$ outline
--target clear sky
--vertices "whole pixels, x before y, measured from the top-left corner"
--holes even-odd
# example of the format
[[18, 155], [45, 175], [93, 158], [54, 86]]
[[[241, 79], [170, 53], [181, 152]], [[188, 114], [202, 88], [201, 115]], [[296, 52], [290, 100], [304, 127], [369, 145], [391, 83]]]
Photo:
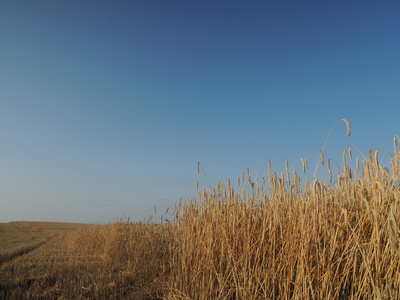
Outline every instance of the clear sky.
[[[317, 155], [334, 124], [345, 117], [352, 124], [352, 135], [347, 137], [345, 123], [338, 124], [326, 148], [325, 157], [335, 159], [340, 164], [343, 150], [353, 145], [363, 152], [382, 147], [393, 153], [393, 137], [400, 132], [400, 1], [242, 1], [35, 1], [3, 0], [0, 5], [0, 222], [23, 220], [42, 221], [96, 222], [105, 223], [124, 216], [140, 220], [152, 214], [155, 205], [163, 210], [181, 197], [185, 200], [196, 195], [195, 182], [207, 185], [204, 174], [197, 175], [197, 161], [201, 163], [212, 186], [217, 180], [236, 179], [243, 169], [249, 168], [254, 177], [261, 164], [260, 176], [267, 171], [264, 159], [270, 159], [274, 171], [282, 170], [282, 162], [287, 159], [292, 166], [298, 158], [307, 158], [313, 172]], [[294, 167], [301, 171], [301, 163]]]

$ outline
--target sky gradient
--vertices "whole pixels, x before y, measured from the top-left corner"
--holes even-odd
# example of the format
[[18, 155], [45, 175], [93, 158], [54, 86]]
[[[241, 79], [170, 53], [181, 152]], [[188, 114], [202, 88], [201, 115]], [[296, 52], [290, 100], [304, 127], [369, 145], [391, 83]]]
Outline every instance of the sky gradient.
[[[185, 200], [197, 195], [195, 181], [207, 186], [205, 174], [197, 174], [197, 161], [201, 163], [212, 186], [219, 180], [236, 179], [243, 169], [249, 168], [254, 177], [261, 165], [260, 177], [268, 170], [263, 160], [270, 159], [273, 171], [283, 170], [282, 163], [287, 159], [292, 166], [299, 158], [308, 158], [312, 177], [317, 155], [334, 124], [344, 117], [352, 124], [352, 135], [347, 138], [345, 123], [339, 123], [326, 148], [325, 157], [335, 159], [340, 165], [343, 150], [353, 145], [365, 154], [371, 149], [384, 148], [393, 153], [393, 136], [400, 134], [400, 1], [250, 1], [52, 1], [15, 1], [0, 2], [0, 222], [23, 220], [28, 221], [108, 222], [126, 216], [138, 221], [152, 214], [155, 205], [163, 211], [181, 197]], [[295, 169], [302, 170], [298, 162]]]

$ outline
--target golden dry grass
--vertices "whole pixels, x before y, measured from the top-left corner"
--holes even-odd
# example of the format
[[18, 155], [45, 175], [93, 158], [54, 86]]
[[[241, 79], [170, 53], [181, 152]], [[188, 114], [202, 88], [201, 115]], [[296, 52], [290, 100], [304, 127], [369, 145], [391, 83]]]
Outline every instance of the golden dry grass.
[[399, 174], [394, 172], [398, 159], [398, 152], [392, 159], [391, 172], [369, 158], [364, 161], [360, 171], [362, 177], [345, 167], [338, 175], [336, 183], [331, 186], [319, 180], [301, 186], [298, 177], [289, 178], [284, 175], [269, 174], [268, 181], [254, 182], [248, 177], [248, 188], [243, 188], [242, 193], [236, 192], [229, 182], [223, 186], [220, 182], [213, 191], [202, 190], [197, 199], [182, 207], [182, 212], [175, 219], [175, 248], [172, 252], [172, 274], [170, 298], [207, 299], [400, 299], [399, 223], [400, 209]]
[[160, 299], [167, 287], [167, 281], [171, 266], [169, 260], [171, 243], [171, 227], [167, 225], [162, 226], [148, 223], [132, 223], [120, 220], [112, 224], [92, 226], [82, 228], [75, 233], [70, 242], [70, 246], [82, 255], [97, 255], [106, 264], [116, 270], [122, 275], [129, 275], [130, 281], [121, 283], [132, 291], [123, 299], [156, 299]]

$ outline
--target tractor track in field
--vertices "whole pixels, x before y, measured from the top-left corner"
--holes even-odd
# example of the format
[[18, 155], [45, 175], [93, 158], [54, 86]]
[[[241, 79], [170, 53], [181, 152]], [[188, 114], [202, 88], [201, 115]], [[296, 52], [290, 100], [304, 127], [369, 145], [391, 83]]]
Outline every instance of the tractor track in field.
[[1, 254], [0, 255], [0, 266], [4, 263], [8, 262], [17, 257], [20, 256], [24, 255], [38, 248], [47, 242], [47, 240], [45, 241], [41, 241], [35, 244], [30, 245], [7, 253]]
[[5, 249], [0, 252], [0, 266], [9, 261], [17, 257], [22, 256], [38, 248], [49, 241], [49, 238], [44, 237], [35, 233], [31, 232], [12, 223], [9, 223], [8, 226], [9, 231], [11, 231], [17, 234], [22, 233], [22, 234], [31, 238], [31, 242], [26, 242], [26, 241], [19, 246], [14, 246], [9, 249]]

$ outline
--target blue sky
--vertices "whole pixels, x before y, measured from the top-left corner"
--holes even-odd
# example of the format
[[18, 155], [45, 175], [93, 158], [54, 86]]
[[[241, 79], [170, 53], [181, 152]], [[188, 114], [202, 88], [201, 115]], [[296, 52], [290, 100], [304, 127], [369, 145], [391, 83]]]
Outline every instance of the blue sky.
[[[204, 174], [197, 175], [197, 161], [201, 163], [212, 185], [218, 180], [235, 179], [246, 167], [255, 176], [264, 159], [271, 159], [273, 171], [279, 171], [285, 159], [291, 165], [299, 158], [308, 158], [312, 177], [317, 155], [334, 123], [346, 117], [352, 125], [352, 135], [347, 137], [345, 123], [338, 124], [326, 148], [325, 157], [341, 161], [343, 150], [354, 145], [365, 154], [369, 149], [384, 148], [392, 152], [393, 137], [400, 132], [399, 112], [400, 108], [400, 3], [396, 1], [200, 1], [1, 1], [0, 9], [0, 222], [23, 220], [41, 221], [106, 222], [126, 216], [138, 221], [152, 214], [155, 205], [162, 211], [181, 197], [185, 200], [196, 195], [195, 182], [207, 185]], [[266, 172], [266, 165], [261, 165], [261, 175]]]

